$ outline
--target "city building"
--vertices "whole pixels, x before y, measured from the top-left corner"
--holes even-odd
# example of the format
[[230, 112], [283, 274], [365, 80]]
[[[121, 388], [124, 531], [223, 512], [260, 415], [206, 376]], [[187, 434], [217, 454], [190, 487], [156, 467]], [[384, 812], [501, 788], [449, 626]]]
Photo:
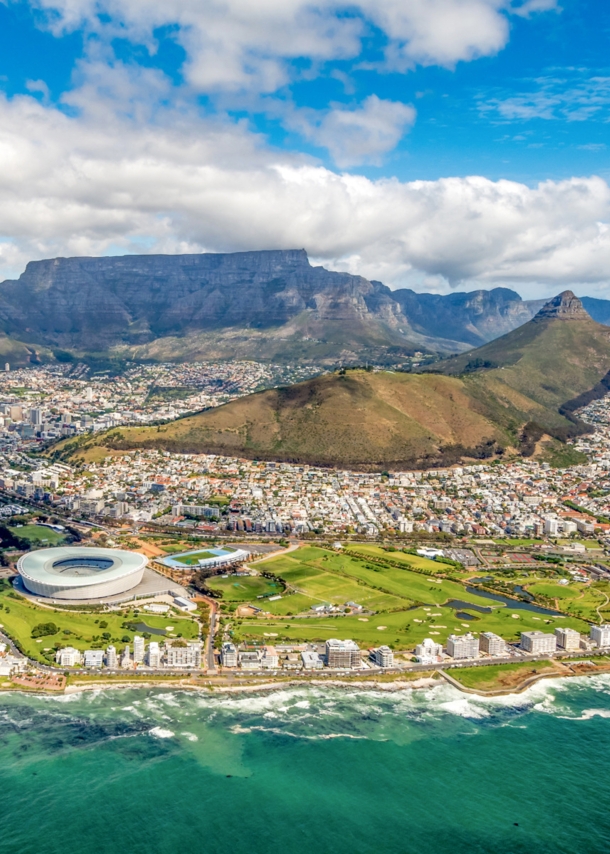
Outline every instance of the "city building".
[[85, 667], [101, 668], [104, 662], [104, 650], [86, 650], [84, 653], [84, 660], [83, 662]]
[[360, 650], [356, 643], [352, 640], [345, 640], [331, 639], [326, 642], [326, 663], [329, 668], [342, 669], [359, 668], [361, 665], [361, 659]]
[[415, 655], [417, 662], [424, 664], [431, 664], [442, 660], [443, 656], [443, 649], [442, 644], [436, 642], [429, 638], [425, 638], [421, 643], [416, 646]]
[[134, 647], [133, 659], [135, 663], [143, 663], [145, 658], [145, 641], [143, 637], [136, 635], [135, 634], [133, 643]]
[[394, 665], [394, 652], [387, 646], [385, 645], [373, 650], [372, 659], [378, 667], [389, 668]]
[[162, 663], [161, 658], [161, 653], [159, 643], [154, 641], [151, 641], [148, 648], [147, 661], [148, 666], [155, 669], [159, 669]]
[[497, 635], [491, 632], [482, 632], [479, 637], [481, 651], [490, 655], [504, 655], [507, 651], [507, 645], [504, 639]]
[[237, 667], [238, 663], [237, 647], [232, 643], [226, 642], [222, 644], [221, 653], [221, 663], [223, 667]]
[[557, 642], [557, 646], [568, 651], [580, 650], [580, 633], [577, 631], [569, 628], [557, 627], [554, 632]]
[[73, 667], [82, 663], [82, 655], [80, 651], [72, 647], [67, 647], [58, 650], [56, 654], [56, 662], [62, 667]]
[[239, 665], [242, 670], [252, 670], [260, 668], [260, 657], [258, 651], [248, 650], [239, 652]]
[[117, 652], [115, 646], [109, 645], [106, 651], [106, 666], [110, 669], [117, 669], [118, 663]]
[[311, 650], [305, 650], [301, 652], [302, 665], [304, 669], [322, 669], [324, 661], [322, 656], [318, 652]]
[[260, 667], [267, 669], [276, 669], [279, 664], [279, 657], [274, 646], [267, 645], [263, 648], [260, 660]]
[[521, 637], [520, 645], [523, 650], [532, 654], [550, 654], [556, 652], [557, 644], [557, 639], [555, 634], [549, 634], [535, 629], [534, 631], [522, 632]]
[[597, 647], [601, 648], [610, 647], [610, 624], [604, 624], [599, 626], [591, 626], [590, 631], [590, 637], [592, 641], [596, 643]]
[[170, 668], [192, 668], [197, 669], [201, 667], [202, 651], [202, 643], [197, 641], [192, 641], [185, 643], [174, 642], [170, 644], [166, 644], [166, 665]]
[[455, 659], [473, 659], [478, 657], [479, 653], [479, 639], [473, 636], [471, 632], [461, 636], [453, 634], [448, 637], [447, 642], [447, 652], [449, 656]]
[[130, 646], [126, 645], [122, 654], [121, 659], [120, 666], [124, 669], [128, 669], [132, 667], [132, 663], [130, 650]]

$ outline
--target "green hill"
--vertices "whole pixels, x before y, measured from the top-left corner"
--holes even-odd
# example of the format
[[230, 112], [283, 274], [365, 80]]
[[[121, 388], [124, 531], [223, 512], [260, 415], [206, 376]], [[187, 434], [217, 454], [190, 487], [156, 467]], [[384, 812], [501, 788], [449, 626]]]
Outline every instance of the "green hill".
[[161, 426], [114, 429], [101, 436], [87, 436], [61, 443], [51, 453], [58, 457], [90, 459], [105, 453], [133, 448], [161, 448], [175, 452], [194, 453], [205, 452], [272, 460], [367, 468], [430, 467], [450, 464], [465, 458], [489, 458], [510, 448], [531, 454], [544, 433], [563, 440], [583, 428], [562, 405], [595, 387], [610, 369], [610, 329], [593, 322], [570, 291], [547, 304], [531, 322], [483, 347], [434, 366], [443, 372], [413, 374], [352, 370], [329, 374], [290, 387], [265, 391]]

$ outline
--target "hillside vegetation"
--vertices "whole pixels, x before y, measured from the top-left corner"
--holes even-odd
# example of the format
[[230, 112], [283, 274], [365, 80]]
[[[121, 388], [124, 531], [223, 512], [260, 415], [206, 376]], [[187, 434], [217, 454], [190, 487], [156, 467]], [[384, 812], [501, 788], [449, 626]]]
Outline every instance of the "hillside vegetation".
[[563, 295], [548, 304], [537, 318], [505, 336], [472, 352], [435, 365], [438, 372], [410, 374], [385, 371], [343, 370], [288, 387], [264, 391], [218, 407], [159, 426], [119, 428], [102, 435], [86, 436], [60, 443], [51, 452], [55, 457], [93, 459], [104, 453], [135, 448], [156, 448], [185, 453], [212, 453], [289, 462], [370, 468], [389, 467], [429, 467], [454, 463], [464, 458], [490, 458], [512, 448], [531, 455], [545, 434], [562, 441], [584, 429], [567, 404], [595, 387], [605, 389], [601, 381], [610, 369], [610, 330], [590, 319], [577, 299]]

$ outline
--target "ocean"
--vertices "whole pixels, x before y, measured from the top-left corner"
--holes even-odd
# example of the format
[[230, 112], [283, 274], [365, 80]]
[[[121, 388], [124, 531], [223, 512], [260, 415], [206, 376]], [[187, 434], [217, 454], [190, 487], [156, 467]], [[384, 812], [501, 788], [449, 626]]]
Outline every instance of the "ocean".
[[202, 694], [159, 689], [111, 690], [62, 696], [0, 695], [0, 854], [365, 854], [501, 854], [608, 854], [610, 841], [610, 676], [540, 682], [524, 694], [493, 699], [464, 695], [448, 685], [396, 692], [303, 686], [254, 695]]

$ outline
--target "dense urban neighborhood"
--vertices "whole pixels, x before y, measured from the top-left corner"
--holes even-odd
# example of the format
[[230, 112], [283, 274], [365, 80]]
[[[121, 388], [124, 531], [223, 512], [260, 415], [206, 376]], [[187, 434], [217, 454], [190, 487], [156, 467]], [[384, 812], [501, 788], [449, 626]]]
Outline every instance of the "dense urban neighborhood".
[[[200, 454], [174, 454], [160, 450], [112, 451], [66, 464], [54, 454], [54, 439], [91, 432], [116, 423], [160, 419], [240, 396], [284, 374], [252, 363], [141, 367], [118, 377], [79, 377], [80, 368], [6, 370], [0, 381], [2, 562], [0, 675], [59, 691], [71, 674], [223, 675], [357, 673], [409, 673], [501, 665], [528, 675], [535, 661], [590, 659], [610, 648], [610, 398], [593, 401], [578, 414], [594, 428], [573, 443], [584, 462], [563, 468], [524, 457], [423, 471], [359, 472]], [[67, 573], [37, 586], [28, 575], [29, 556], [81, 553], [89, 548], [99, 576], [116, 547], [144, 554], [149, 565], [123, 594], [81, 600], [76, 629]], [[197, 391], [177, 400], [168, 391], [192, 387]], [[165, 390], [156, 402], [150, 388]]]

